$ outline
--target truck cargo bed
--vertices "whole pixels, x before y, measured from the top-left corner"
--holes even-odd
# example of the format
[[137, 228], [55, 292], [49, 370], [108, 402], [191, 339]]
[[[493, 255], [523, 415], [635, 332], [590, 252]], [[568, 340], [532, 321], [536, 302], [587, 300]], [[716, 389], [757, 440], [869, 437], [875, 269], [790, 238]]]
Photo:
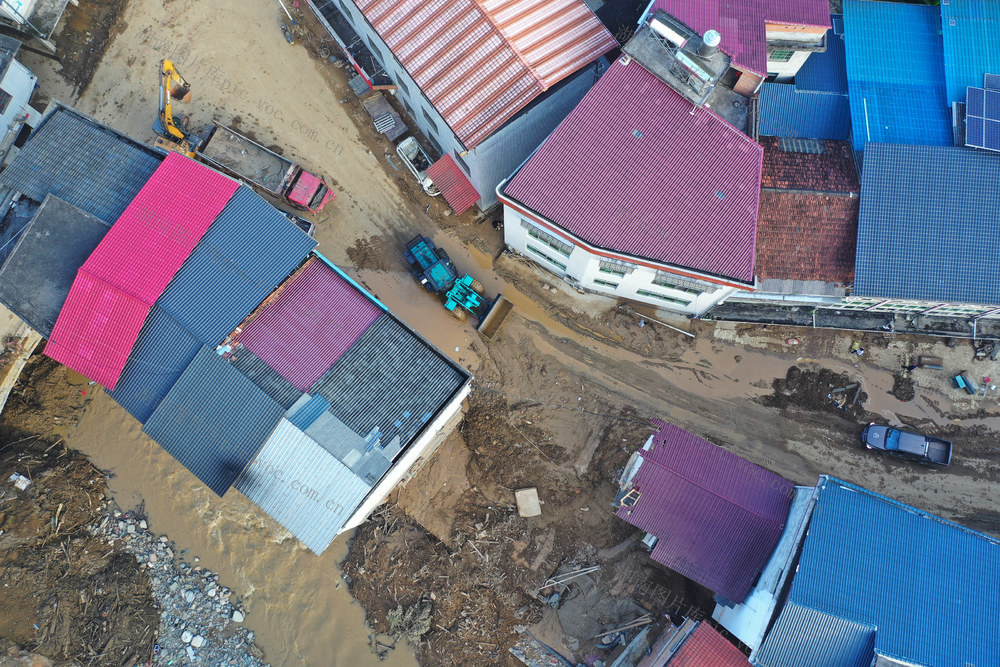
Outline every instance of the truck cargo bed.
[[483, 336], [489, 340], [493, 340], [513, 308], [513, 303], [507, 299], [501, 294], [497, 298], [486, 315], [481, 321], [477, 329]]
[[952, 451], [952, 443], [934, 438], [928, 438], [928, 443], [926, 457], [931, 461], [943, 465], [949, 465]]
[[276, 196], [282, 196], [289, 170], [293, 168], [294, 163], [230, 128], [217, 123], [200, 153], [206, 161], [252, 183]]

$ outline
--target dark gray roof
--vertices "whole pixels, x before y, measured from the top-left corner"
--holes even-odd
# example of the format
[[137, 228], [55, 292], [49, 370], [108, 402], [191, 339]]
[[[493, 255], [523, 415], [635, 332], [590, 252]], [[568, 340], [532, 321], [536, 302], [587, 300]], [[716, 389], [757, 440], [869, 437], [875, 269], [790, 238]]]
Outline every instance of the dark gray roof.
[[286, 410], [292, 407], [303, 394], [261, 359], [241, 345], [237, 345], [230, 357], [230, 361], [234, 368], [246, 377]]
[[13, 251], [23, 232], [34, 217], [41, 203], [19, 197], [12, 191], [8, 190], [4, 193], [8, 195], [0, 206], [0, 264], [6, 261]]
[[[212, 224], [159, 299], [158, 304], [205, 344], [216, 345], [235, 329], [306, 257], [317, 243], [276, 209], [246, 186], [241, 186]], [[205, 298], [208, 291], [212, 298]]]
[[88, 213], [110, 223], [115, 222], [163, 159], [162, 153], [106, 126], [89, 117], [61, 104], [53, 103], [29, 140], [7, 168], [0, 175], [0, 183], [38, 202], [53, 194]]
[[330, 412], [360, 436], [372, 442], [378, 440], [387, 447], [398, 436], [400, 449], [404, 447], [421, 431], [425, 425], [468, 380], [468, 374], [435, 350], [387, 312], [378, 318], [353, 345], [308, 392], [327, 398], [331, 405]]
[[123, 371], [113, 391], [108, 394], [141, 423], [148, 421], [153, 412], [177, 381], [201, 348], [200, 342], [158, 305], [154, 305], [144, 324], [138, 339], [130, 354]]
[[224, 494], [261, 449], [282, 417], [285, 410], [234, 368], [211, 348], [203, 346], [146, 423], [143, 430], [219, 496]]
[[[105, 235], [110, 227], [107, 223], [82, 211], [60, 199], [50, 196], [37, 208], [26, 202], [18, 205], [15, 211], [35, 211], [33, 216], [0, 270], [0, 301], [43, 336], [49, 336], [80, 267]], [[19, 219], [11, 224], [21, 224]]]

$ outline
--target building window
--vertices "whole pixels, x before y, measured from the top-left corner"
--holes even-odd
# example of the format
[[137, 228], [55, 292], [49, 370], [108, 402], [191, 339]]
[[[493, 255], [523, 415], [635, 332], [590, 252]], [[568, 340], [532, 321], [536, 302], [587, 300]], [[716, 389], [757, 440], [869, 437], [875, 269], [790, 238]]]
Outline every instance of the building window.
[[455, 160], [466, 173], [466, 174], [470, 174], [470, 170], [467, 164], [459, 153], [456, 152], [455, 156]]
[[8, 106], [12, 99], [12, 95], [4, 90], [0, 89], [0, 115], [6, 112]]
[[434, 153], [435, 160], [444, 154], [444, 152], [440, 144], [437, 140], [433, 135], [428, 134], [427, 138], [435, 154]]
[[769, 56], [768, 60], [774, 62], [787, 62], [791, 59], [795, 52], [790, 50], [773, 50]]
[[409, 96], [409, 90], [402, 79], [402, 77], [395, 77], [395, 82], [397, 86], [405, 95]]
[[554, 265], [565, 271], [567, 269], [567, 265], [563, 263], [558, 261], [547, 254], [541, 250], [531, 245], [528, 245], [527, 248], [534, 253], [545, 259]]
[[681, 299], [641, 289], [636, 292], [642, 296], [650, 297], [671, 303], [677, 304], [683, 306], [690, 306], [691, 301]]
[[635, 266], [629, 263], [620, 260], [606, 259], [600, 261], [599, 270], [604, 273], [621, 277], [630, 274], [635, 270]]
[[702, 288], [692, 281], [687, 280], [675, 274], [657, 270], [652, 282], [655, 285], [697, 296], [705, 292], [715, 290], [710, 288], [706, 289]]
[[526, 221], [522, 219], [521, 224], [527, 231], [529, 236], [536, 239], [566, 257], [570, 257], [572, 253], [574, 246], [561, 240], [557, 237], [541, 230]]
[[599, 285], [613, 289], [617, 289], [619, 287], [619, 283], [615, 283], [613, 282], [600, 279], [594, 279], [594, 284]]
[[425, 108], [422, 108], [422, 112], [424, 117], [431, 125], [431, 126], [436, 128], [437, 126], [435, 119], [431, 116]]

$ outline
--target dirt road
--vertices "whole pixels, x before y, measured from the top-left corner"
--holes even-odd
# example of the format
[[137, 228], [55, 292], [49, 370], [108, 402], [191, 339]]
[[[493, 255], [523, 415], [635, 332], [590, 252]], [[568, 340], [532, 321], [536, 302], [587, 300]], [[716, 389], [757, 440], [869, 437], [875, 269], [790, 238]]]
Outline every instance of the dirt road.
[[[74, 86], [42, 62], [32, 62], [43, 89], [135, 137], [152, 140], [159, 59], [171, 58], [193, 87], [189, 129], [199, 129], [214, 120], [233, 124], [329, 177], [338, 196], [317, 220], [320, 251], [346, 267], [419, 332], [476, 373], [478, 392], [464, 429], [394, 502], [446, 543], [511, 505], [509, 489], [536, 485], [546, 506], [542, 519], [504, 524], [524, 547], [514, 555], [524, 563], [518, 581], [545, 573], [575, 548], [582, 532], [596, 550], [612, 548], [623, 536], [606, 515], [611, 474], [644, 439], [646, 418], [668, 418], [797, 482], [812, 485], [820, 472], [834, 475], [1000, 535], [1000, 514], [997, 510], [998, 406], [995, 394], [973, 399], [948, 388], [944, 372], [915, 371], [917, 399], [903, 404], [890, 395], [894, 375], [916, 351], [946, 357], [948, 370], [1000, 377], [1000, 366], [971, 361], [971, 348], [886, 335], [865, 337], [866, 356], [849, 355], [851, 337], [831, 333], [670, 320], [698, 336], [692, 340], [638, 315], [624, 312], [602, 297], [578, 295], [549, 274], [500, 252], [502, 240], [489, 226], [445, 216], [442, 202], [425, 198], [383, 158], [392, 147], [373, 134], [368, 117], [346, 85], [346, 73], [316, 56], [325, 46], [304, 34], [290, 46], [279, 31], [280, 7], [271, 0], [222, 0], [218, 2], [130, 0], [88, 88], [78, 100], [71, 97]], [[263, 648], [272, 664], [366, 664], [374, 660], [360, 610], [341, 583], [338, 563], [347, 553], [346, 540], [338, 540], [322, 558], [312, 556], [235, 491], [219, 500], [140, 432], [139, 425], [102, 393], [91, 402], [68, 442], [117, 475], [109, 485], [123, 507], [145, 499], [152, 529], [170, 534], [208, 567], [240, 585]], [[458, 264], [513, 300], [517, 309], [496, 343], [487, 345], [470, 326], [460, 327], [405, 273], [401, 245], [417, 232], [432, 234]], [[955, 465], [948, 471], [930, 470], [873, 456], [859, 447], [858, 432], [870, 413], [955, 437]], [[846, 376], [869, 396], [863, 408], [839, 409], [833, 390], [808, 373], [821, 367]], [[433, 646], [459, 640], [445, 616], [435, 616], [447, 630], [432, 629], [419, 649], [422, 658], [433, 663]], [[359, 571], [353, 561], [356, 592], [390, 590], [385, 572]], [[518, 600], [497, 600], [494, 612], [505, 628], [514, 622]], [[812, 384], [774, 385], [795, 364]], [[496, 648], [508, 639], [468, 629], [478, 640]], [[400, 650], [389, 653], [388, 664], [413, 664], [413, 657]], [[388, 609], [375, 609], [368, 595], [367, 607], [384, 626]], [[413, 572], [396, 563], [395, 573], [413, 582]], [[418, 593], [404, 590], [401, 600], [411, 605]], [[782, 342], [793, 335], [801, 340], [794, 348]], [[421, 543], [436, 544], [418, 527]], [[312, 16], [298, 14], [307, 28]]]

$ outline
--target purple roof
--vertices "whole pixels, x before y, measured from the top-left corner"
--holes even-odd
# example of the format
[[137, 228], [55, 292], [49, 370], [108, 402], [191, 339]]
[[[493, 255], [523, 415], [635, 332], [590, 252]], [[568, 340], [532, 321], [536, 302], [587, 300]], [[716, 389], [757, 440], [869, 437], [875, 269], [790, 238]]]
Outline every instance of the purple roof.
[[293, 276], [275, 300], [263, 309], [238, 336], [237, 340], [298, 389], [304, 391], [313, 385], [360, 337], [384, 311], [320, 260], [312, 257], [300, 272]]
[[620, 507], [618, 517], [659, 538], [652, 554], [654, 560], [710, 589], [728, 600], [739, 603], [745, 599], [780, 539], [794, 492], [794, 485], [789, 481], [672, 424], [653, 422], [661, 427], [650, 450], [642, 452], [642, 464], [632, 483], [641, 494], [633, 508]]
[[705, 108], [691, 114], [692, 105], [636, 62], [624, 65], [617, 60], [504, 189], [505, 193], [589, 244], [608, 250], [690, 268], [753, 283], [753, 268], [762, 156], [762, 147]]
[[765, 76], [767, 67], [766, 23], [802, 25], [830, 28], [830, 6], [826, 0], [655, 0], [651, 11], [662, 9], [683, 22], [700, 34], [715, 29], [721, 34], [721, 49], [730, 55], [734, 65]]

